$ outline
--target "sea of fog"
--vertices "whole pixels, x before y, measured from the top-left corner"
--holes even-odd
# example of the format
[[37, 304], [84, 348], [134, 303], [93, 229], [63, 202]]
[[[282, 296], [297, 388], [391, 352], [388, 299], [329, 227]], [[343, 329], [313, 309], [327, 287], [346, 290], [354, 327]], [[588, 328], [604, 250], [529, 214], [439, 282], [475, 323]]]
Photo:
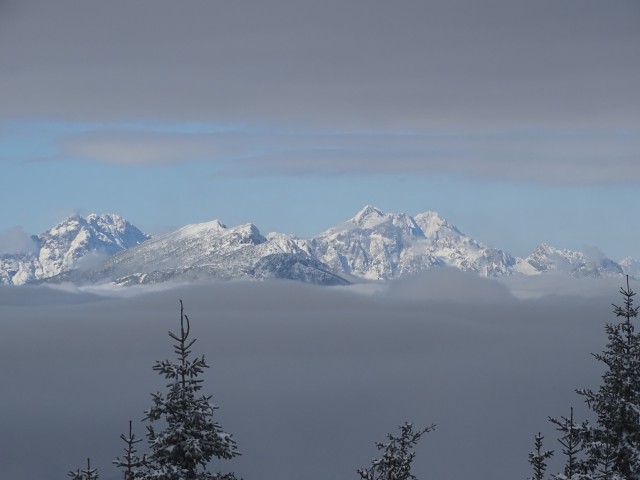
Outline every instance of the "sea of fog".
[[547, 417], [567, 415], [573, 405], [580, 420], [588, 415], [582, 400], [573, 390], [579, 387], [597, 388], [603, 368], [590, 354], [604, 349], [604, 323], [615, 320], [610, 303], [619, 303], [620, 280], [586, 281], [557, 278], [497, 282], [445, 269], [390, 283], [331, 288], [288, 282], [234, 282], [119, 290], [34, 287], [0, 287], [0, 433], [0, 478], [11, 480], [59, 480], [91, 458], [103, 480], [122, 478], [111, 462], [125, 447], [119, 438], [133, 419], [135, 434], [144, 436], [143, 412], [152, 405], [150, 393], [163, 389], [166, 381], [150, 369], [156, 360], [174, 358], [167, 331], [179, 328], [179, 298], [191, 320], [195, 354], [204, 354], [211, 366], [205, 373], [204, 393], [213, 395], [218, 422], [236, 438], [242, 457], [211, 464], [211, 471], [233, 471], [246, 480], [357, 480], [356, 468], [367, 466], [377, 454], [374, 444], [406, 420], [417, 426], [438, 425], [418, 444], [414, 472], [421, 479], [465, 480], [470, 478], [523, 479], [531, 474], [527, 458], [538, 430], [546, 435], [546, 448], [559, 449]]

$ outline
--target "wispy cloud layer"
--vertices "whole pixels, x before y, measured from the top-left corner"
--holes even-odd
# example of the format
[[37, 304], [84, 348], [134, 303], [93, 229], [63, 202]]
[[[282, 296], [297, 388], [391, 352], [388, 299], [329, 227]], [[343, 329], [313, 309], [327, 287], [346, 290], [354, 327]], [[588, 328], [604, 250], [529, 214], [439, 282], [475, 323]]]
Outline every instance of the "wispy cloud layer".
[[591, 184], [634, 183], [640, 181], [640, 163], [636, 160], [640, 148], [640, 134], [622, 133], [614, 131], [526, 131], [518, 130], [466, 132], [460, 131], [445, 131], [429, 133], [407, 132], [342, 132], [275, 130], [239, 128], [212, 133], [190, 133], [150, 130], [97, 130], [64, 136], [59, 142], [59, 158], [91, 160], [123, 165], [147, 165], [202, 161], [211, 163], [212, 173], [247, 176], [282, 175], [422, 175], [447, 174], [471, 179], [520, 181], [550, 184]]

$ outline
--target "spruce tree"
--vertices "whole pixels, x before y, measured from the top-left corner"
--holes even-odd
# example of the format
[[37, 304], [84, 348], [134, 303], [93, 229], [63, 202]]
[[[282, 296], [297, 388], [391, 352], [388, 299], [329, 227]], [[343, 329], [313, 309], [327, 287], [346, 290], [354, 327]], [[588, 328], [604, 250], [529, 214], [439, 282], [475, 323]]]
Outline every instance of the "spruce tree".
[[87, 460], [87, 469], [77, 469], [76, 471], [72, 471], [68, 472], [68, 476], [73, 480], [98, 480], [99, 477], [97, 468], [92, 468], [89, 457]]
[[606, 365], [606, 370], [602, 377], [603, 381], [598, 390], [583, 389], [576, 391], [584, 397], [588, 407], [596, 414], [596, 425], [582, 429], [582, 440], [591, 464], [591, 469], [596, 478], [636, 480], [640, 479], [640, 334], [636, 333], [632, 321], [638, 314], [639, 308], [633, 306], [635, 293], [631, 290], [627, 276], [626, 288], [619, 289], [624, 301], [623, 306], [614, 305], [614, 312], [621, 321], [614, 324], [608, 323], [605, 328], [608, 336], [608, 343], [605, 350], [600, 354], [594, 354], [595, 358]]
[[144, 469], [147, 465], [146, 454], [141, 459], [137, 454], [135, 445], [143, 440], [141, 438], [136, 439], [132, 431], [132, 422], [129, 420], [129, 430], [128, 435], [123, 434], [119, 437], [125, 442], [124, 454], [123, 458], [117, 457], [113, 462], [117, 467], [123, 469], [123, 480], [135, 480], [143, 477], [144, 473]]
[[543, 436], [540, 432], [534, 436], [534, 446], [535, 450], [529, 454], [529, 458], [528, 462], [532, 465], [534, 475], [527, 480], [544, 480], [544, 474], [547, 468], [545, 460], [553, 456], [553, 450], [542, 451], [542, 444]]
[[560, 420], [549, 417], [549, 421], [555, 424], [557, 430], [563, 434], [558, 440], [562, 448], [562, 452], [565, 457], [565, 466], [561, 474], [551, 475], [555, 480], [580, 480], [589, 470], [589, 463], [581, 459], [581, 455], [584, 449], [581, 433], [588, 429], [588, 423], [584, 423], [580, 425], [576, 424], [574, 420], [574, 410], [571, 406], [569, 418], [563, 416]]
[[[169, 332], [169, 336], [175, 341], [174, 350], [177, 356], [177, 363], [166, 360], [157, 362], [153, 369], [170, 381], [166, 395], [161, 393], [152, 394], [154, 404], [146, 413], [145, 419], [150, 422], [147, 435], [149, 444], [148, 466], [144, 476], [144, 480], [194, 480], [231, 479], [235, 478], [233, 474], [212, 474], [206, 470], [209, 462], [214, 458], [229, 459], [238, 455], [235, 442], [230, 434], [225, 432], [213, 418], [216, 407], [211, 402], [211, 396], [199, 395], [203, 380], [198, 378], [208, 366], [203, 356], [191, 358], [191, 349], [196, 339], [190, 339], [190, 323], [180, 300], [180, 334]], [[162, 421], [162, 428], [158, 429], [153, 424], [158, 421]]]
[[402, 431], [398, 437], [391, 434], [387, 435], [389, 443], [375, 443], [377, 449], [384, 452], [381, 458], [372, 460], [370, 468], [358, 469], [357, 472], [360, 476], [361, 480], [416, 480], [416, 478], [411, 472], [411, 465], [415, 456], [413, 449], [423, 434], [434, 430], [435, 424], [422, 430], [414, 431], [411, 423], [406, 422], [398, 428]]
[[617, 323], [608, 323], [604, 326], [609, 340], [604, 351], [593, 356], [606, 367], [598, 390], [584, 389], [575, 390], [579, 395], [583, 396], [587, 405], [595, 414], [595, 423], [575, 423], [572, 408], [570, 418], [563, 417], [559, 420], [549, 417], [551, 421], [562, 434], [559, 440], [566, 459], [564, 472], [553, 476], [559, 480], [640, 480], [640, 333], [636, 333], [632, 321], [638, 315], [639, 307], [633, 307], [635, 292], [630, 288], [628, 275], [625, 286], [620, 289], [623, 300], [623, 306], [613, 305], [616, 317], [622, 319]]

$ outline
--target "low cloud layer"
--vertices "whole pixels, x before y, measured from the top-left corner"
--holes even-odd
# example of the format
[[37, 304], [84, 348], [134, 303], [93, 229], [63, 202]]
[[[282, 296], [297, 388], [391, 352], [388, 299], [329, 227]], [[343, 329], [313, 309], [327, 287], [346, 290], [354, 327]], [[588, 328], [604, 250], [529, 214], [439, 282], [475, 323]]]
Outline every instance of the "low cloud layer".
[[609, 305], [619, 299], [607, 286], [582, 297], [560, 296], [518, 301], [496, 282], [471, 276], [454, 274], [443, 277], [419, 276], [390, 288], [321, 288], [286, 282], [247, 283], [235, 282], [183, 287], [124, 298], [34, 287], [0, 289], [0, 315], [4, 335], [0, 336], [0, 377], [5, 385], [0, 416], [3, 434], [10, 439], [0, 453], [0, 476], [17, 480], [52, 480], [81, 465], [89, 455], [105, 480], [120, 478], [109, 462], [122, 452], [118, 438], [131, 418], [139, 436], [145, 431], [138, 421], [150, 404], [150, 393], [163, 388], [164, 381], [151, 370], [154, 361], [172, 357], [167, 330], [177, 328], [179, 298], [183, 299], [197, 339], [193, 352], [205, 354], [212, 367], [207, 373], [205, 387], [220, 407], [217, 417], [223, 427], [233, 433], [244, 456], [229, 462], [215, 463], [213, 470], [234, 470], [245, 479], [267, 478], [320, 480], [357, 478], [355, 468], [365, 466], [377, 453], [374, 445], [406, 419], [419, 426], [435, 423], [439, 426], [417, 446], [416, 476], [460, 480], [473, 477], [504, 480], [529, 476], [527, 460], [534, 432], [547, 433], [548, 447], [553, 449], [553, 430], [546, 422], [547, 415], [566, 415], [573, 404], [579, 416], [586, 414], [581, 401], [572, 391], [577, 387], [593, 387], [598, 385], [598, 366], [589, 353], [600, 351], [605, 343], [604, 322], [613, 320]]

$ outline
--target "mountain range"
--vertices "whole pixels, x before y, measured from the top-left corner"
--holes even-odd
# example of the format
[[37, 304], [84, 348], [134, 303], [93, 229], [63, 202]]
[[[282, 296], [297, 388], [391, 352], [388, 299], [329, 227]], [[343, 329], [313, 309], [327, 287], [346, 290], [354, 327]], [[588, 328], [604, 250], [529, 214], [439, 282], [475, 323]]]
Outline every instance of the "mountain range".
[[283, 233], [262, 234], [254, 224], [229, 227], [217, 220], [187, 226], [152, 238], [121, 217], [114, 214], [74, 216], [33, 238], [32, 251], [0, 255], [0, 284], [9, 285], [70, 282], [77, 284], [111, 283], [124, 286], [180, 281], [281, 278], [325, 285], [339, 285], [362, 281], [387, 280], [437, 267], [451, 267], [489, 277], [508, 275], [539, 275], [554, 272], [575, 277], [640, 276], [640, 262], [629, 257], [618, 263], [600, 254], [559, 249], [542, 243], [527, 258], [520, 258], [472, 239], [432, 210], [413, 216], [403, 213], [386, 213], [367, 205], [352, 218], [310, 239], [302, 239]]

